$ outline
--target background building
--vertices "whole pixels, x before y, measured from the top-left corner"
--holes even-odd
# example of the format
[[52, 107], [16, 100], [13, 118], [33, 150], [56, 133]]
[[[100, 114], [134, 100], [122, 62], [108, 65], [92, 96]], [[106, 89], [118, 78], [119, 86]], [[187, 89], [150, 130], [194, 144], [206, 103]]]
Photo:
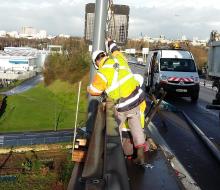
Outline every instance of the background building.
[[5, 46], [4, 51], [0, 51], [0, 84], [2, 80], [3, 81], [9, 81], [26, 79], [35, 76], [37, 72], [39, 72], [43, 66], [47, 55], [47, 51], [41, 51], [33, 48], [27, 47], [6, 47]]
[[35, 28], [31, 27], [30, 27], [24, 26], [26, 27], [22, 27], [20, 35], [21, 35], [25, 37], [32, 37], [36, 35], [36, 33], [37, 33]]
[[47, 31], [45, 30], [40, 30], [36, 35], [38, 39], [42, 39], [47, 38]]
[[[112, 6], [111, 10], [109, 10], [107, 22], [107, 36], [110, 36], [120, 44], [125, 44], [127, 40], [128, 34], [129, 10], [130, 12], [129, 6], [125, 5], [112, 5]], [[86, 5], [85, 10], [85, 32], [84, 30], [85, 36], [85, 40], [91, 43], [93, 39], [94, 22], [95, 10], [95, 5], [94, 3], [90, 3]]]
[[6, 31], [2, 30], [0, 32], [0, 37], [5, 37], [6, 35]]

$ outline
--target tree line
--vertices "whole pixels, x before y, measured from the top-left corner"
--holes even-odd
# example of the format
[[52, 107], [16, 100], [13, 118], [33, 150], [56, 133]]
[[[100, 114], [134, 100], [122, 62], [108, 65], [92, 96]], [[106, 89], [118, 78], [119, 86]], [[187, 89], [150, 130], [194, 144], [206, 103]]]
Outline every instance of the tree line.
[[[86, 44], [83, 38], [78, 37], [74, 37], [66, 38], [56, 37], [52, 39], [31, 39], [19, 38], [19, 39], [8, 37], [0, 38], [0, 50], [4, 50], [4, 47], [10, 46], [19, 47], [26, 46], [35, 48], [40, 49], [47, 48], [47, 45], [62, 45], [63, 49], [63, 54], [55, 54], [48, 56], [48, 57], [45, 63], [44, 75], [46, 84], [50, 84], [54, 80], [59, 79], [68, 81], [72, 83], [76, 82], [89, 71], [89, 66], [91, 59], [88, 50], [88, 44]], [[207, 47], [195, 46], [190, 45], [190, 43], [183, 42], [179, 45], [191, 51], [196, 61], [198, 69], [200, 70], [207, 65], [208, 51]], [[169, 44], [155, 43], [150, 43], [143, 40], [131, 40], [129, 39], [125, 45], [121, 48], [134, 48], [139, 51], [148, 46], [150, 50], [156, 48], [163, 47]]]
[[91, 58], [88, 51], [88, 47], [85, 43], [83, 39], [70, 38], [67, 40], [62, 40], [57, 42], [57, 44], [61, 44], [63, 48], [63, 53], [61, 54], [53, 54], [48, 56], [45, 62], [44, 70], [43, 72], [46, 85], [48, 85], [57, 79], [58, 79], [70, 82], [68, 83], [73, 83], [77, 82], [88, 73], [91, 60]]

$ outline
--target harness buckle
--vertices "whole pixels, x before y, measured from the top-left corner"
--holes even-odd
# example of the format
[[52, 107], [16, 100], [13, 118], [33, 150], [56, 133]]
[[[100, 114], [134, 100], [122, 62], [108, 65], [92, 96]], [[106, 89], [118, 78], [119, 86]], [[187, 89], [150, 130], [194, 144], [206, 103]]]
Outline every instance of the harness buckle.
[[118, 70], [119, 68], [119, 63], [115, 63], [113, 66], [114, 69]]

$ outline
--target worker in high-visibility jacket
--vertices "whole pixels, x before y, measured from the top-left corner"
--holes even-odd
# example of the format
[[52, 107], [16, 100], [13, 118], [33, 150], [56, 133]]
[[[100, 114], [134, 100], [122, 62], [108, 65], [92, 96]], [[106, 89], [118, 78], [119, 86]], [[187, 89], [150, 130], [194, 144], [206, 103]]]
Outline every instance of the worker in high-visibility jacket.
[[[128, 156], [133, 156], [134, 152], [133, 147], [133, 141], [131, 137], [132, 137], [131, 134], [130, 125], [129, 127], [128, 121], [125, 121], [125, 122], [122, 127], [122, 147], [125, 155]], [[144, 131], [145, 121], [145, 112], [146, 108], [147, 104], [146, 106], [146, 101], [144, 101], [140, 104], [139, 109], [141, 126]]]
[[[133, 156], [134, 152], [133, 147], [133, 143], [129, 125], [128, 126], [128, 121], [125, 121], [124, 125], [122, 127], [122, 147], [125, 155], [131, 157], [129, 156]], [[139, 109], [140, 107], [139, 113], [140, 111], [140, 118], [142, 129], [144, 129], [145, 123], [145, 111], [147, 106], [146, 101], [144, 101], [140, 104]], [[143, 85], [144, 79], [140, 74], [134, 74], [134, 78], [139, 82], [140, 88]]]
[[[129, 125], [128, 126], [128, 121], [125, 121], [124, 125], [122, 127], [122, 147], [125, 155], [129, 157], [131, 157], [135, 154], [133, 148], [133, 142]], [[141, 125], [142, 129], [144, 129], [145, 121], [145, 111], [147, 106], [146, 101], [142, 101], [140, 105], [140, 113]], [[134, 74], [134, 78], [138, 81], [140, 86], [142, 86], [144, 82], [144, 78], [139, 74]]]
[[111, 59], [103, 50], [97, 50], [93, 52], [92, 56], [94, 67], [98, 70], [94, 77], [92, 82], [88, 88], [88, 92], [92, 95], [100, 96], [104, 91], [115, 103], [115, 112], [116, 120], [119, 125], [120, 136], [121, 135], [122, 127], [125, 121], [127, 120], [130, 127], [131, 133], [133, 140], [134, 146], [137, 150], [137, 156], [134, 162], [138, 164], [142, 164], [146, 163], [146, 153], [148, 150], [145, 140], [144, 134], [141, 126], [140, 117], [139, 106], [145, 99], [145, 95], [143, 91], [140, 87], [138, 81], [134, 77], [129, 67], [126, 59], [120, 51], [115, 42], [109, 39], [108, 38], [107, 45], [112, 55]]

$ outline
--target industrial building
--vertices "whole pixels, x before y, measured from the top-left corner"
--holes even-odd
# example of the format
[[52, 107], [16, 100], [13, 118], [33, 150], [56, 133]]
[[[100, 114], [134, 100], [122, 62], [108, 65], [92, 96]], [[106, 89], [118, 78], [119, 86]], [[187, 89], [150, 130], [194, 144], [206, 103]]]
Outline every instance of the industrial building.
[[47, 52], [28, 47], [6, 47], [5, 46], [4, 51], [0, 51], [0, 84], [3, 85], [15, 80], [21, 80], [25, 79], [30, 78], [36, 75], [37, 72], [40, 72], [42, 67], [43, 67], [47, 54]]

